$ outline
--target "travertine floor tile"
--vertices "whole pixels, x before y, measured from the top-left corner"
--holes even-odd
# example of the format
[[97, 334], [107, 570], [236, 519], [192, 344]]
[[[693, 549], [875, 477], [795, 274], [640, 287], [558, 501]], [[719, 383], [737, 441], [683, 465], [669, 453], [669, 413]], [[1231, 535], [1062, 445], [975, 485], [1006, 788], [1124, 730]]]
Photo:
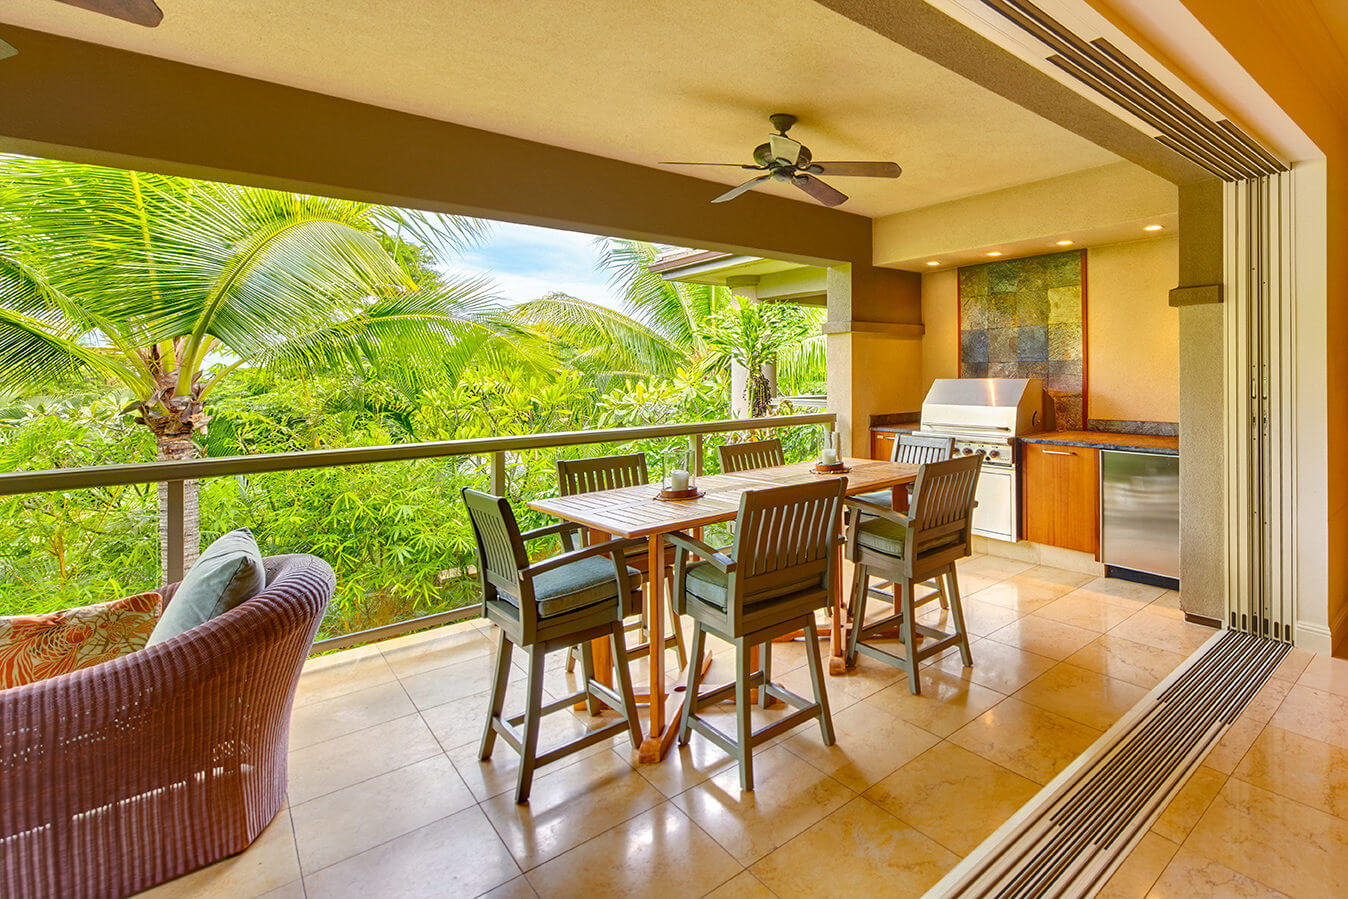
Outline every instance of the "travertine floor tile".
[[783, 745], [790, 751], [853, 790], [862, 791], [938, 742], [935, 735], [901, 719], [871, 700], [863, 700], [834, 715], [835, 745], [824, 746], [818, 727], [801, 726]]
[[290, 803], [298, 804], [440, 753], [439, 745], [419, 715], [414, 714], [383, 723], [289, 753], [289, 795]]
[[474, 805], [473, 797], [448, 759], [441, 754], [294, 806], [292, 814], [302, 869], [307, 875], [388, 840]]
[[1146, 688], [1153, 687], [1173, 671], [1187, 657], [1183, 654], [1162, 649], [1109, 634], [1104, 634], [1065, 659], [1068, 663]]
[[1317, 655], [1307, 663], [1297, 682], [1301, 685], [1343, 697], [1348, 697], [1348, 659], [1341, 659], [1323, 655]]
[[1015, 583], [1048, 588], [1062, 588], [1062, 594], [1075, 589], [1092, 580], [1092, 576], [1078, 572], [1046, 565], [1039, 565], [1013, 575], [1008, 579]]
[[687, 746], [678, 746], [677, 741], [661, 764], [639, 764], [635, 750], [625, 741], [618, 743], [613, 750], [631, 763], [637, 772], [665, 796], [672, 797], [724, 770], [733, 769], [736, 763], [735, 759], [713, 744], [695, 733]]
[[781, 896], [819, 896], [860, 895], [878, 889], [892, 896], [917, 896], [926, 890], [958, 862], [958, 857], [918, 831], [904, 826], [896, 818], [863, 798], [856, 798], [755, 864], [751, 870], [768, 887]]
[[376, 645], [368, 645], [311, 659], [305, 663], [297, 686], [294, 703], [296, 707], [346, 694], [395, 680], [395, 675]]
[[[515, 789], [520, 756], [498, 736], [491, 759], [485, 762], [478, 760], [479, 744], [477, 738], [445, 752], [471, 791], [479, 802]], [[540, 728], [539, 750], [544, 751], [583, 734], [586, 728], [583, 719], [571, 714], [559, 712], [545, 717]], [[625, 734], [595, 744], [535, 770], [535, 778], [570, 766], [590, 757], [618, 748], [625, 750], [631, 747], [631, 740]]]
[[549, 771], [546, 767], [536, 774], [529, 800], [524, 806], [515, 804], [513, 788], [481, 802], [482, 807], [521, 868], [528, 870], [662, 802], [664, 797], [634, 772], [629, 764], [610, 750], [588, 756], [575, 764]]
[[1118, 578], [1098, 577], [1089, 580], [1076, 590], [1075, 594], [1086, 594], [1108, 601], [1112, 601], [1126, 608], [1136, 609], [1142, 605], [1148, 604], [1162, 598], [1168, 591], [1164, 588]]
[[1004, 694], [936, 668], [924, 667], [920, 673], [922, 692], [918, 695], [912, 695], [906, 678], [876, 695], [873, 700], [875, 704], [908, 722], [939, 736], [946, 736], [994, 706], [1005, 698]]
[[366, 899], [373, 897], [418, 897], [475, 896], [511, 881], [522, 873], [480, 809], [474, 806], [368, 850], [306, 877], [305, 884], [309, 896]]
[[1149, 891], [1178, 849], [1178, 845], [1153, 833], [1147, 833], [1105, 884], [1097, 896], [1106, 899], [1142, 899], [1148, 895]]
[[1100, 731], [1106, 730], [1125, 712], [1136, 704], [1147, 692], [1144, 688], [1066, 663], [1060, 663], [1015, 693], [1014, 698], [1048, 710]]
[[705, 896], [705, 899], [773, 899], [776, 895], [754, 876], [751, 871], [745, 870]]
[[1344, 860], [1348, 858], [1348, 822], [1233, 778], [1229, 779], [1183, 845], [1251, 878], [1273, 885], [1293, 896], [1322, 897], [1339, 894], [1343, 886]]
[[484, 894], [480, 899], [535, 899], [538, 895], [528, 881], [526, 876], [521, 875]]
[[755, 753], [755, 790], [741, 793], [737, 768], [728, 769], [676, 796], [673, 802], [742, 864], [752, 863], [783, 844], [852, 798], [853, 792], [780, 746], [775, 746]]
[[[1021, 618], [1024, 613], [1004, 606], [969, 598], [963, 600], [961, 605], [968, 634], [979, 636], [985, 636]], [[952, 634], [955, 629], [951, 611], [940, 608], [938, 604], [931, 604], [918, 611], [917, 620], [921, 623]]]
[[1218, 632], [1211, 628], [1187, 622], [1179, 611], [1156, 606], [1151, 604], [1109, 630], [1109, 634], [1186, 655], [1197, 649]]
[[998, 581], [975, 592], [971, 592], [965, 587], [963, 575], [961, 578], [962, 595], [968, 599], [1002, 607], [1026, 614], [1033, 612], [1054, 601], [1064, 593], [1061, 588], [1040, 586], [1028, 583], [1021, 583], [1011, 580]]
[[1152, 826], [1154, 832], [1176, 843], [1183, 843], [1227, 780], [1227, 775], [1206, 765], [1199, 765]]
[[1266, 726], [1257, 720], [1241, 717], [1234, 722], [1204, 759], [1203, 764], [1228, 775], [1233, 773], [1245, 754]]
[[1282, 899], [1286, 895], [1185, 847], [1181, 847], [1148, 894], [1148, 899], [1256, 899]]
[[290, 732], [290, 751], [295, 750], [354, 732], [397, 718], [415, 714], [416, 709], [400, 684], [395, 680], [296, 707], [292, 714]]
[[949, 740], [959, 745], [1040, 784], [1046, 783], [1099, 737], [1099, 731], [1046, 710], [1009, 698], [991, 709], [953, 734]]
[[1272, 726], [1265, 728], [1236, 769], [1234, 776], [1243, 781], [1348, 820], [1348, 750]]
[[[401, 682], [418, 709], [425, 710], [458, 699], [490, 691], [495, 671], [494, 657], [489, 655], [474, 658], [400, 678]], [[513, 666], [510, 682], [525, 679], [525, 672]]]
[[453, 664], [493, 656], [495, 644], [474, 627], [435, 629], [387, 641], [378, 646], [395, 675], [407, 677]]
[[1270, 721], [1274, 725], [1298, 734], [1348, 749], [1348, 697], [1342, 696], [1300, 685], [1296, 685], [1291, 689]]
[[1076, 592], [1066, 595], [1039, 609], [1033, 614], [1084, 629], [1104, 633], [1134, 614], [1136, 610], [1086, 593]]
[[957, 854], [965, 856], [1040, 790], [1040, 785], [952, 743], [942, 742], [903, 766], [867, 791], [864, 796]]
[[958, 651], [949, 652], [927, 665], [1004, 694], [1013, 693], [1055, 665], [1054, 660], [991, 640], [979, 640], [971, 645], [973, 667], [966, 668]]
[[582, 899], [609, 896], [653, 897], [702, 895], [742, 871], [741, 865], [673, 805], [666, 801], [610, 829], [525, 874], [536, 892], [541, 896]]
[[1023, 650], [1060, 661], [1088, 644], [1099, 636], [1098, 632], [1084, 629], [1031, 614], [988, 635], [989, 639], [1019, 648]]
[[1287, 653], [1271, 675], [1272, 678], [1297, 681], [1314, 657], [1314, 654], [1307, 650], [1294, 647]]

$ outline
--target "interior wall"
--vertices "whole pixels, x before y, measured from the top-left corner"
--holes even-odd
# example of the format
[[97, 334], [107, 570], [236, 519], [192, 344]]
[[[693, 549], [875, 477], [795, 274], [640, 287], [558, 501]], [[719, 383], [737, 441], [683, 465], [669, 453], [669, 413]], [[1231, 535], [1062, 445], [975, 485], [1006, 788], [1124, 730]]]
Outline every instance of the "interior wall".
[[1180, 418], [1179, 373], [1179, 313], [1169, 305], [1169, 292], [1178, 282], [1178, 238], [1170, 237], [1088, 249], [1087, 282], [1088, 410], [1091, 419], [1179, 422]]
[[[1178, 269], [1178, 239], [1169, 237], [1088, 249], [1086, 270], [1087, 406], [1090, 419], [1179, 422], [1179, 313], [1168, 305], [1169, 290], [1175, 286]], [[922, 341], [920, 395], [924, 395], [934, 379], [959, 377], [958, 279], [954, 269], [923, 275], [921, 297], [924, 334]]]

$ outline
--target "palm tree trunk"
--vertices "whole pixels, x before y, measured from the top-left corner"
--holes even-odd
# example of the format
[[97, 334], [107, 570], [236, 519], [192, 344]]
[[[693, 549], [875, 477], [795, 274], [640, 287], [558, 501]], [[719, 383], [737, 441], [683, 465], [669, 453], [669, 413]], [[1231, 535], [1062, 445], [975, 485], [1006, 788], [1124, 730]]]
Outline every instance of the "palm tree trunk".
[[[200, 551], [200, 530], [198, 481], [184, 481], [183, 500], [184, 504], [183, 515], [184, 544], [183, 553], [183, 572], [187, 571], [196, 560]], [[157, 438], [158, 459], [162, 461], [182, 461], [197, 458], [196, 447], [190, 435], [168, 437], [162, 436]], [[169, 513], [167, 483], [158, 484], [159, 512], [159, 524], [161, 551], [161, 583], [169, 583], [168, 562]]]

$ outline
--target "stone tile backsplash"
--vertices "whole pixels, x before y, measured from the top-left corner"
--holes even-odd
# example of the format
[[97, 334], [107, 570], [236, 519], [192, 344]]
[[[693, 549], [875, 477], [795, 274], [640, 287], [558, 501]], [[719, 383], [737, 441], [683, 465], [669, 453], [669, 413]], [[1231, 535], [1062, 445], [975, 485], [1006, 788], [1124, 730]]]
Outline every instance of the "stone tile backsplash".
[[1083, 251], [1074, 251], [1021, 259], [994, 262], [959, 268], [960, 336], [960, 377], [992, 377], [1041, 378], [1054, 403], [1057, 427], [1063, 430], [1084, 427], [1083, 304], [1084, 282]]

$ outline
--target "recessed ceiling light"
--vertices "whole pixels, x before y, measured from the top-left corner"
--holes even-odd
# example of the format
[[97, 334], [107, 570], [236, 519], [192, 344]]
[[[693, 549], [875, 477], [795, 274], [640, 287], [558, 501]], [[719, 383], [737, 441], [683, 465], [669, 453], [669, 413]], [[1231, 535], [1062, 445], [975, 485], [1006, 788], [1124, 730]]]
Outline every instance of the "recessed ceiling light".
[[991, 251], [986, 254], [991, 257], [998, 257], [1004, 254], [1000, 251]]
[[931, 260], [933, 261], [927, 261], [925, 265], [932, 266], [936, 266], [940, 265], [940, 261]]
[[1159, 224], [1151, 224], [1144, 227], [1144, 231], [1153, 232], [1163, 230], [1163, 226]]
[[1074, 244], [1072, 240], [1065, 239], [1063, 240], [1056, 241], [1056, 245], [1061, 246], [1066, 246]]

